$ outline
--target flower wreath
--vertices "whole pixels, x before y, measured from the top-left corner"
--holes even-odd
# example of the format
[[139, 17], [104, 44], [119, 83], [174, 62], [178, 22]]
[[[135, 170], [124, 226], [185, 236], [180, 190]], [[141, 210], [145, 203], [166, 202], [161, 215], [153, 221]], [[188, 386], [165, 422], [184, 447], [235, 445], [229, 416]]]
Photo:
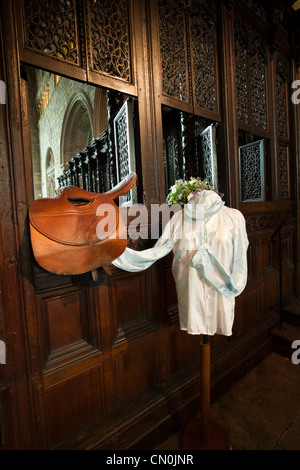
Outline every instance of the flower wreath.
[[170, 187], [168, 195], [166, 201], [169, 206], [175, 204], [185, 205], [190, 199], [192, 197], [198, 192], [205, 190], [211, 190], [216, 191], [206, 180], [202, 180], [198, 178], [191, 177], [190, 180], [184, 180], [180, 179], [176, 181], [174, 185]]

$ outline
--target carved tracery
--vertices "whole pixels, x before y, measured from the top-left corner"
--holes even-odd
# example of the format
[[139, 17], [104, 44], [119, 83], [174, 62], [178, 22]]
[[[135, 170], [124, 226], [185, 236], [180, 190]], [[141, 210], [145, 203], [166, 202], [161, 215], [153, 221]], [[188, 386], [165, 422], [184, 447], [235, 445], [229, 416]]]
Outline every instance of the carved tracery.
[[216, 8], [215, 1], [201, 0], [180, 1], [174, 0], [159, 0], [158, 5], [161, 65], [162, 71], [162, 92], [167, 96], [190, 104], [197, 108], [208, 110], [214, 112], [218, 112], [216, 57], [217, 50], [216, 41]]
[[281, 145], [280, 147], [279, 145], [278, 156], [278, 164], [279, 186], [279, 196], [282, 198], [288, 198], [289, 196], [289, 172], [288, 151], [288, 147], [286, 146]]
[[128, 82], [131, 80], [130, 65], [129, 28], [128, 0], [107, 0], [105, 1], [89, 0], [90, 16], [90, 36], [92, 56], [92, 68], [96, 71], [108, 74], [122, 79]]
[[249, 144], [244, 145], [239, 148], [240, 160], [241, 184], [241, 201], [262, 201], [265, 197], [265, 179], [264, 170], [265, 164], [264, 140], [260, 140]]
[[201, 2], [193, 0], [190, 11], [191, 39], [191, 51], [193, 63], [193, 79], [195, 104], [202, 108], [208, 109], [215, 112], [217, 108], [216, 73], [216, 55], [215, 44], [216, 22], [216, 7], [214, 1], [210, 2]]
[[75, 0], [67, 0], [63, 1], [57, 0], [45, 0], [42, 2], [35, 0], [29, 0], [24, 2], [25, 27], [26, 37], [25, 43], [28, 48], [74, 64], [79, 64], [80, 56], [78, 41], [77, 27], [76, 6]]
[[287, 117], [287, 93], [286, 88], [289, 77], [288, 69], [289, 71], [288, 61], [279, 53], [277, 57], [276, 70], [276, 93], [277, 115], [277, 124], [279, 135], [282, 137], [288, 137]]
[[168, 95], [184, 101], [189, 101], [188, 76], [188, 63], [186, 45], [186, 21], [184, 9], [179, 4], [176, 0], [159, 0], [159, 15], [160, 37], [160, 46], [162, 73], [162, 88], [164, 93]]
[[235, 18], [234, 30], [235, 34], [235, 52], [236, 74], [237, 110], [238, 118], [239, 122], [247, 126], [254, 126], [267, 131], [268, 126], [267, 109], [266, 86], [267, 55], [265, 42], [261, 36], [239, 18]]

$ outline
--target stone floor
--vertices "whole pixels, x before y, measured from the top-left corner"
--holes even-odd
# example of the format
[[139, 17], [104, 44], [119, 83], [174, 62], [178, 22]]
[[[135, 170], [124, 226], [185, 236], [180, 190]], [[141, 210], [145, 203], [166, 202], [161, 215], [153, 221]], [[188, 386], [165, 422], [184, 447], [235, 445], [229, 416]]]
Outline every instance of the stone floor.
[[[271, 353], [269, 356], [215, 402], [211, 405], [211, 418], [222, 426], [229, 438], [232, 450], [300, 450], [300, 365], [293, 364], [292, 359], [287, 359], [275, 353]], [[159, 450], [179, 450], [181, 431], [167, 439], [156, 448]]]

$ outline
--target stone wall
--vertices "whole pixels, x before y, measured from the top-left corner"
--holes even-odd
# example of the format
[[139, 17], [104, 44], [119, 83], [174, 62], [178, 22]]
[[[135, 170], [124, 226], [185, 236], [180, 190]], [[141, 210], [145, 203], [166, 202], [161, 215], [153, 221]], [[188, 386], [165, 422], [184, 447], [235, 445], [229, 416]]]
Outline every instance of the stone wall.
[[[28, 82], [31, 123], [31, 137], [35, 198], [41, 197], [54, 196], [58, 188], [57, 179], [66, 167], [66, 162], [80, 151], [94, 138], [99, 136], [107, 127], [106, 90], [39, 70], [32, 69], [30, 74], [32, 79]], [[52, 169], [48, 169], [50, 162], [54, 163]], [[55, 181], [55, 188], [52, 186]]]

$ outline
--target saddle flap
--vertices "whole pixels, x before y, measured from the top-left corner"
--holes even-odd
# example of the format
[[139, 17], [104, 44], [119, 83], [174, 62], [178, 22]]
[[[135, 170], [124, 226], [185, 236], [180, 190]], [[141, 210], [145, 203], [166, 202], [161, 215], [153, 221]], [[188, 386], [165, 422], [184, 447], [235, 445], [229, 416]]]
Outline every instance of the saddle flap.
[[60, 195], [54, 198], [45, 198], [34, 201], [31, 206], [29, 212], [29, 216], [30, 222], [34, 228], [46, 237], [62, 244], [78, 246], [85, 245], [92, 245], [112, 236], [116, 235], [119, 225], [119, 211], [113, 200], [102, 195], [95, 193], [89, 193], [74, 187], [69, 187], [64, 189]]
[[[114, 201], [115, 198], [128, 192], [134, 185], [136, 181], [136, 174], [132, 173], [125, 178], [116, 186], [109, 191], [104, 193], [97, 193], [89, 192], [74, 186], [69, 186], [63, 189], [59, 195], [53, 198], [44, 198], [36, 200], [31, 204], [29, 211], [29, 219], [32, 226], [39, 232], [46, 237], [59, 243], [77, 246], [88, 245], [92, 245], [108, 238], [116, 237], [120, 237], [119, 216], [119, 211]], [[121, 238], [125, 235], [122, 233]]]

